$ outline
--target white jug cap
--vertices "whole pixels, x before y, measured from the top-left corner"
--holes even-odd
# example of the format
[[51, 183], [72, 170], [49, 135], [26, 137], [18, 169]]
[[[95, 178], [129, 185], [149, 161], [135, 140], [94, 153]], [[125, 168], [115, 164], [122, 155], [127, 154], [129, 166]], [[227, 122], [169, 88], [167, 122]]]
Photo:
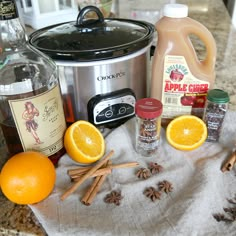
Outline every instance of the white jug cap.
[[187, 17], [188, 15], [188, 6], [183, 4], [167, 4], [165, 5], [164, 6], [163, 11], [163, 15], [168, 17], [175, 18], [180, 18]]

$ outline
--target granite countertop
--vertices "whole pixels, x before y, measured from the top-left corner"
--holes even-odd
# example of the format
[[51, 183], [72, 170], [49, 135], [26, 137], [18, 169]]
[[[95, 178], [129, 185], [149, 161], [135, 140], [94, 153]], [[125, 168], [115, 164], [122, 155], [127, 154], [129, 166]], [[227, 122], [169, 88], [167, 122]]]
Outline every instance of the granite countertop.
[[[236, 69], [236, 30], [231, 23], [230, 17], [224, 5], [222, 0], [179, 0], [178, 3], [183, 3], [189, 5], [189, 16], [205, 25], [212, 33], [216, 41], [217, 47], [216, 77], [215, 88], [223, 89], [229, 93], [230, 97], [230, 103], [229, 108], [232, 110], [236, 110], [236, 81], [235, 77]], [[0, 235], [47, 235], [31, 211], [28, 206], [23, 206], [14, 204], [5, 199], [5, 198], [0, 192]], [[129, 0], [130, 1], [121, 0], [119, 2], [118, 10], [120, 17], [130, 18], [130, 10], [133, 4], [137, 7], [141, 8], [144, 7], [136, 3], [141, 1]], [[195, 46], [200, 57], [204, 56], [205, 50], [203, 45], [198, 41]], [[147, 1], [142, 1], [145, 2], [144, 6], [149, 9], [153, 9], [152, 4], [157, 4], [157, 1], [148, 1], [149, 5], [147, 7]], [[1, 155], [0, 166], [3, 159], [4, 147], [0, 151]]]

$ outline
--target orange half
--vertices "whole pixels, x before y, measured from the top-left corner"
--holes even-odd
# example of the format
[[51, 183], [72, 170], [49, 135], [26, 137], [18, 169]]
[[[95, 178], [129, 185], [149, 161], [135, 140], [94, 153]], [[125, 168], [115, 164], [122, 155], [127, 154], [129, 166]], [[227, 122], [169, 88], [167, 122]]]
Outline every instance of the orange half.
[[75, 161], [79, 163], [86, 164], [94, 163], [95, 162], [101, 158], [104, 154], [105, 150], [105, 142], [104, 138], [102, 134], [94, 125], [87, 121], [81, 120], [79, 120], [71, 125], [66, 131], [64, 138], [64, 145], [68, 155]]
[[170, 145], [179, 150], [186, 150], [188, 151], [193, 150], [201, 146], [205, 141], [207, 137], [207, 129], [206, 125], [203, 121], [203, 120], [193, 115], [182, 115], [172, 120], [168, 125], [166, 131], [166, 138]]

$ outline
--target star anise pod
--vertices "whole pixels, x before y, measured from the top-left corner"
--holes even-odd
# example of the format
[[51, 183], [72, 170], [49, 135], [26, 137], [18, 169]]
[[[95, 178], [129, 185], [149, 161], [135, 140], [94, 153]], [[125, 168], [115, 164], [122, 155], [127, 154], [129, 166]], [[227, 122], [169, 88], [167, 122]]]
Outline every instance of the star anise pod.
[[150, 198], [153, 202], [157, 199], [160, 199], [161, 195], [161, 192], [157, 191], [154, 187], [149, 187], [145, 189], [144, 194], [146, 197]]
[[151, 173], [152, 174], [156, 174], [163, 171], [163, 166], [159, 165], [158, 163], [150, 162], [149, 165], [149, 169]]
[[[227, 223], [230, 223], [236, 221], [236, 206], [231, 206], [233, 207], [229, 206], [231, 207], [223, 208], [223, 209], [225, 213], [226, 214], [222, 213], [224, 214], [221, 213], [213, 214], [213, 216], [218, 222], [223, 221]], [[235, 197], [232, 199], [227, 199], [227, 201], [231, 204], [236, 205], [236, 194]]]
[[160, 191], [164, 191], [166, 193], [172, 192], [173, 190], [172, 182], [171, 184], [169, 181], [165, 180], [160, 182], [159, 181], [158, 186]]
[[151, 173], [149, 169], [145, 168], [141, 168], [136, 172], [136, 176], [139, 178], [146, 179], [150, 177], [151, 175]]
[[236, 207], [229, 207], [227, 208], [223, 208], [223, 210], [231, 216], [232, 220], [236, 220]]
[[217, 214], [213, 214], [213, 216], [217, 222], [223, 221], [226, 222], [231, 223], [233, 220], [227, 217], [223, 214], [219, 214], [221, 213]]
[[114, 203], [116, 205], [120, 205], [120, 202], [123, 197], [122, 198], [121, 192], [117, 191], [112, 191], [111, 193], [107, 194], [105, 198], [104, 199], [105, 202], [108, 203]]
[[234, 198], [235, 199], [227, 199], [229, 203], [234, 204], [236, 204], [236, 194]]

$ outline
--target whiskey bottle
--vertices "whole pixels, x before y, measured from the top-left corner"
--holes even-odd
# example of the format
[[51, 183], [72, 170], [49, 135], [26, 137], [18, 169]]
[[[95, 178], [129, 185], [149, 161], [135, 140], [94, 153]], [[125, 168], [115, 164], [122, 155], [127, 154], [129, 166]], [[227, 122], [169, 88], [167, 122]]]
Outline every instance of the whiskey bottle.
[[61, 156], [65, 153], [63, 142], [63, 137], [66, 127], [65, 119], [56, 65], [51, 59], [34, 48], [28, 43], [25, 31], [18, 16], [18, 12], [15, 0], [0, 0], [0, 123], [9, 153], [9, 157], [17, 153], [28, 150], [41, 152], [48, 156], [52, 161], [56, 165]]

